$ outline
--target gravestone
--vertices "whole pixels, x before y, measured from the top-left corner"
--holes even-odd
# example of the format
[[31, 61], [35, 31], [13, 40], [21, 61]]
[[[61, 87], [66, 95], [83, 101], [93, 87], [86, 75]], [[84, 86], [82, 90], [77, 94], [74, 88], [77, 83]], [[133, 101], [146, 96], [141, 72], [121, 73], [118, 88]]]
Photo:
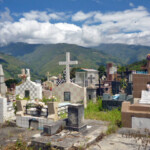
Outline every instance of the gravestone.
[[111, 100], [112, 99], [111, 95], [107, 93], [103, 93], [103, 100]]
[[68, 108], [68, 118], [66, 126], [66, 130], [67, 129], [80, 132], [80, 131], [84, 131], [86, 129], [86, 125], [84, 123], [84, 105], [80, 104], [71, 104], [73, 105], [69, 105]]
[[150, 104], [150, 91], [147, 91], [143, 90], [141, 94], [141, 101], [140, 99], [139, 103], [144, 104]]
[[55, 121], [58, 120], [58, 102], [49, 102], [47, 103], [48, 107], [48, 118], [50, 119], [54, 119]]
[[120, 93], [119, 100], [123, 100], [122, 101], [126, 100], [127, 96], [127, 94], [121, 94]]

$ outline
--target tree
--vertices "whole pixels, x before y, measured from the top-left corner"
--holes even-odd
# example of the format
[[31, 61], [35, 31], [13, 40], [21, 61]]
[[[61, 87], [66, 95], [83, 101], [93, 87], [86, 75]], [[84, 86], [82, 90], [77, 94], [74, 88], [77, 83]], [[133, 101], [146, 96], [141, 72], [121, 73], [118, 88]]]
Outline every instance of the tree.
[[102, 65], [100, 65], [98, 69], [99, 73], [99, 78], [101, 79], [103, 75], [106, 75], [105, 67]]
[[71, 69], [70, 74], [70, 78], [72, 78], [70, 79], [75, 78], [75, 73], [78, 69], [82, 69], [78, 67], [77, 68], [75, 67]]

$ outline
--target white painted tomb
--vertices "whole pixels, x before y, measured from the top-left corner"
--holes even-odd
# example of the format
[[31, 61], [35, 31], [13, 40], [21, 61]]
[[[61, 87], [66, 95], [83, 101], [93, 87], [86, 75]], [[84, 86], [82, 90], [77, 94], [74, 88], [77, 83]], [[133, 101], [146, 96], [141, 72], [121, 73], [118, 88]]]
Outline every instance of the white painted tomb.
[[28, 69], [26, 69], [27, 73], [27, 77], [26, 81], [18, 86], [16, 86], [16, 91], [15, 95], [18, 95], [24, 98], [26, 97], [30, 97], [30, 99], [34, 99], [39, 98], [37, 99], [42, 99], [42, 88], [41, 84], [33, 82], [32, 80], [31, 82], [30, 75], [30, 70]]

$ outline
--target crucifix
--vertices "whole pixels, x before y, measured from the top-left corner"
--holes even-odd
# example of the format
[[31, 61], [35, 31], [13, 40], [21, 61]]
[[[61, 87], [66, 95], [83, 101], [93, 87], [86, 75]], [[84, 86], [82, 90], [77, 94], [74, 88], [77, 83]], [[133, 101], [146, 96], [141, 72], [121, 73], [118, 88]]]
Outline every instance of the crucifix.
[[47, 77], [47, 81], [50, 81], [50, 76], [51, 76], [49, 72], [48, 71], [46, 75]]
[[93, 79], [95, 79], [95, 76], [94, 78], [91, 74], [90, 77], [87, 78], [89, 79], [91, 84], [93, 83]]
[[22, 69], [21, 72], [21, 74], [18, 74], [18, 77], [21, 78], [23, 82], [24, 82], [27, 77], [26, 72], [25, 74], [25, 69]]
[[64, 62], [59, 62], [59, 65], [66, 65], [66, 82], [69, 83], [70, 83], [70, 67], [69, 66], [74, 64], [78, 64], [78, 61], [71, 61], [70, 58], [70, 52], [67, 52], [66, 55], [66, 61]]

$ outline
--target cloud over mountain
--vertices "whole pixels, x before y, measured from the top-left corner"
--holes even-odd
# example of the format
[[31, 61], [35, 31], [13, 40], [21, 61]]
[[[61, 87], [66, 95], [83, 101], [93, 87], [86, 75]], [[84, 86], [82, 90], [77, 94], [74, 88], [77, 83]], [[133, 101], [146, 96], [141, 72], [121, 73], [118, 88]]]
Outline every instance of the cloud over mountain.
[[12, 15], [7, 7], [4, 12], [0, 12], [0, 45], [4, 45], [13, 42], [39, 43], [45, 43], [43, 44], [54, 43], [64, 43], [77, 44], [83, 46], [96, 46], [102, 43], [118, 43], [133, 44], [150, 45], [150, 14], [145, 7], [139, 5], [139, 7], [126, 10], [122, 11], [102, 13], [99, 11], [94, 11], [86, 13], [79, 11], [75, 13], [67, 12], [61, 12], [39, 11], [33, 10], [33, 11], [22, 13], [17, 19]]

